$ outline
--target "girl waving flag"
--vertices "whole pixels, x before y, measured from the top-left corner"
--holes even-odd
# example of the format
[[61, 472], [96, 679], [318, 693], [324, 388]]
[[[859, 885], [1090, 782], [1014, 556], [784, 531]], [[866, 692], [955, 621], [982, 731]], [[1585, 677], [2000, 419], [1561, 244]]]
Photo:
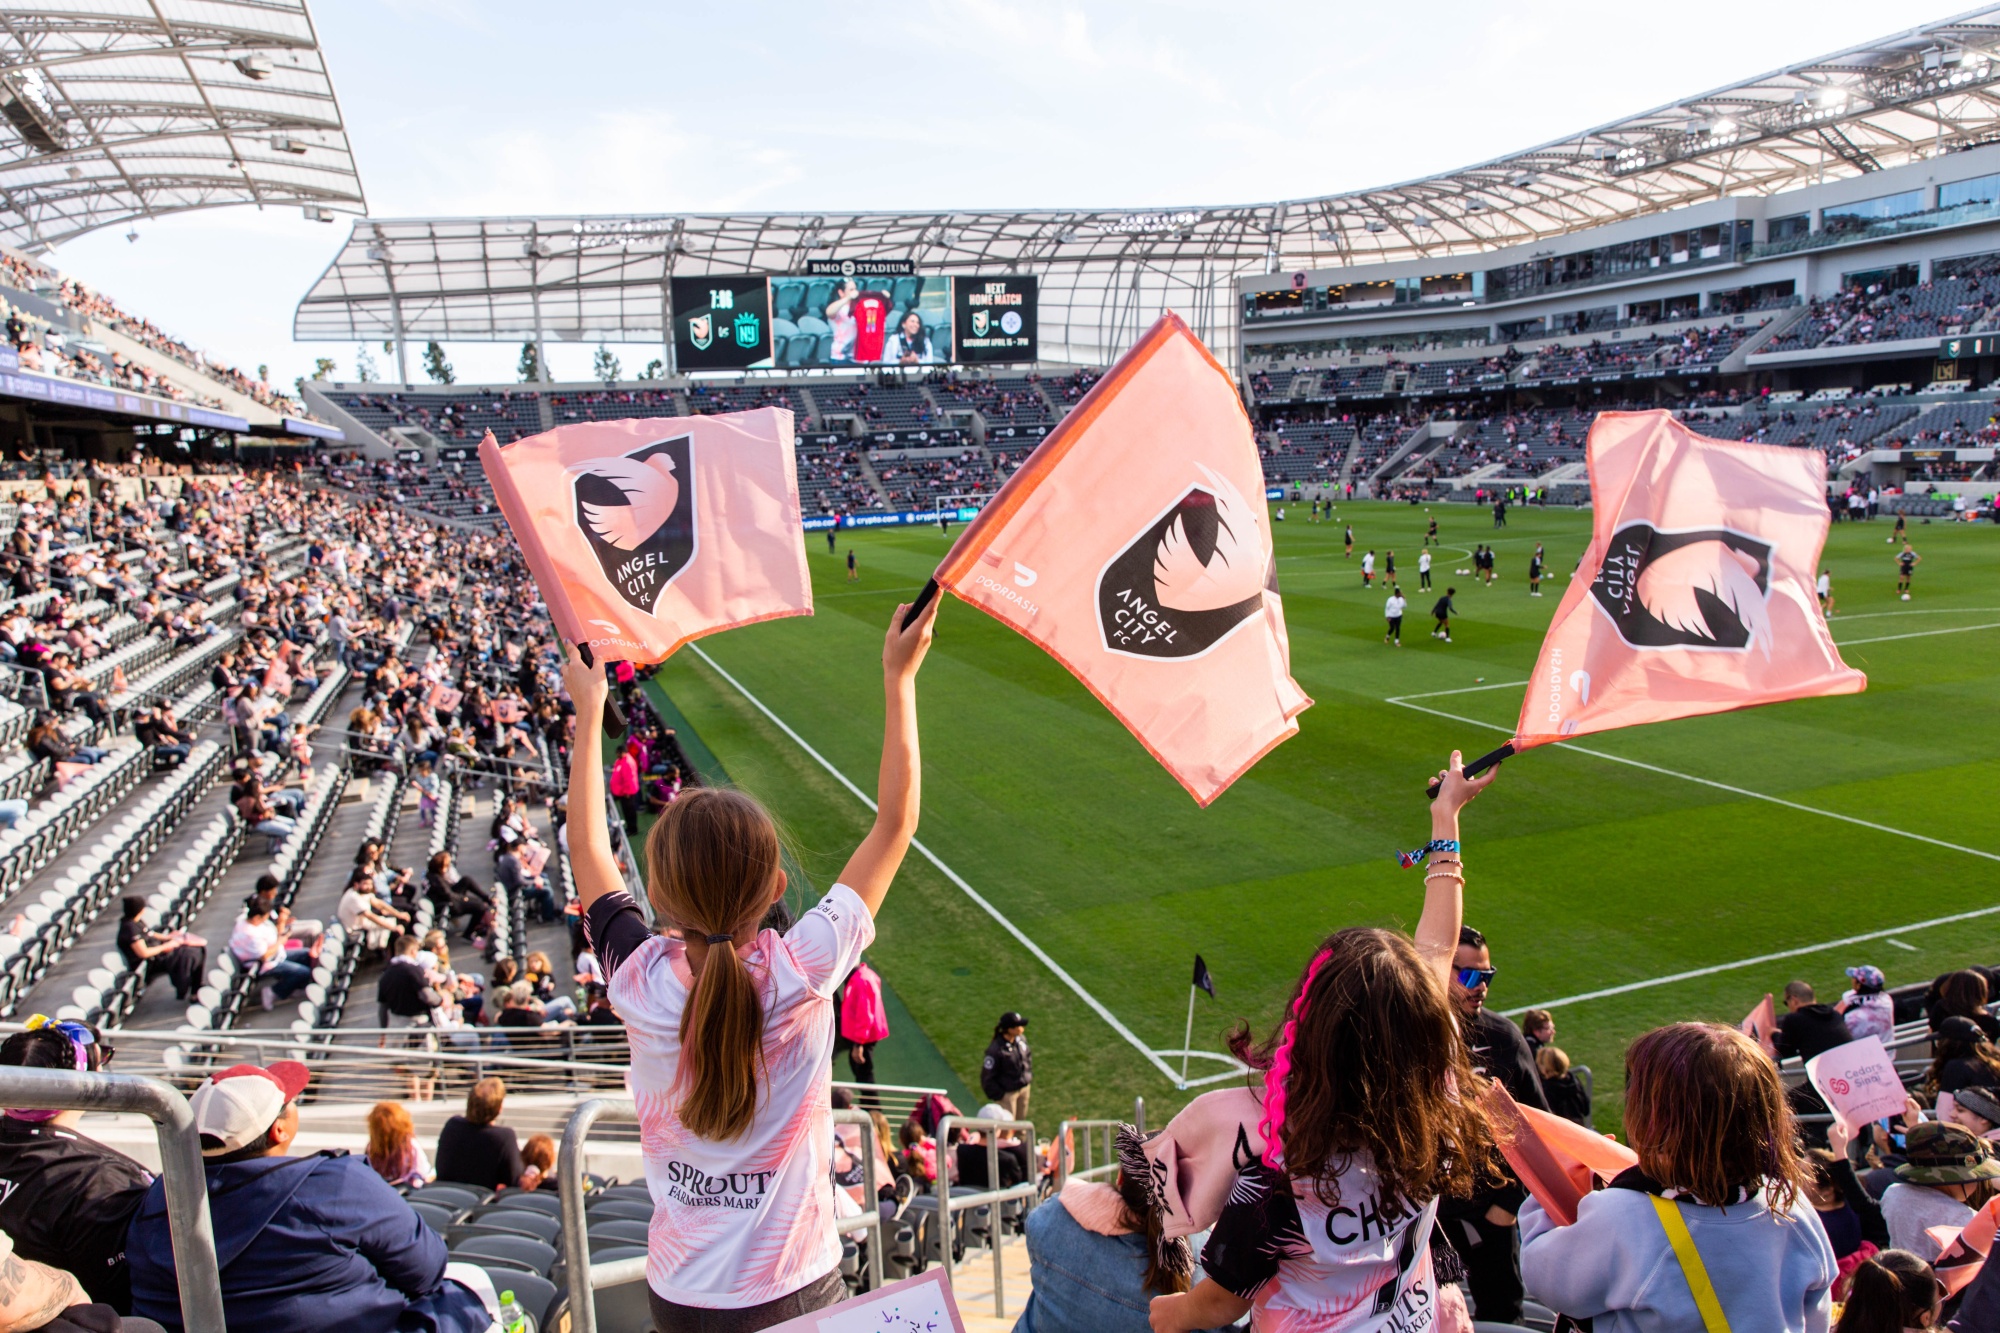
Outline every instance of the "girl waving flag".
[[609, 978], [610, 1000], [627, 1025], [647, 1178], [654, 1202], [647, 1271], [654, 1322], [665, 1333], [718, 1327], [711, 1311], [734, 1311], [733, 1329], [760, 1329], [833, 1304], [844, 1295], [830, 1175], [833, 1134], [830, 1099], [835, 991], [874, 938], [874, 919], [917, 827], [920, 775], [914, 679], [929, 645], [935, 608], [903, 625], [908, 607], [898, 607], [883, 650], [886, 717], [875, 824], [826, 896], [784, 936], [758, 925], [786, 888], [777, 828], [761, 805], [741, 792], [705, 787], [686, 792], [663, 813], [645, 841], [645, 888], [657, 919], [683, 936], [654, 935], [623, 885], [607, 836], [601, 725], [607, 687], [604, 674], [570, 653], [563, 678], [578, 711], [569, 800], [572, 863], [590, 940]]

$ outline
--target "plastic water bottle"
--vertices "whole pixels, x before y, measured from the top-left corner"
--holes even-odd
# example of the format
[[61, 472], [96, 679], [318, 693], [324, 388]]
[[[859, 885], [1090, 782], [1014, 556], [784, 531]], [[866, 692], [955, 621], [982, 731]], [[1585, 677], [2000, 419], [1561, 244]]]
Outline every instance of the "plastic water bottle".
[[500, 1294], [501, 1304], [499, 1322], [503, 1333], [536, 1333], [536, 1321], [516, 1300], [513, 1291], [507, 1290]]

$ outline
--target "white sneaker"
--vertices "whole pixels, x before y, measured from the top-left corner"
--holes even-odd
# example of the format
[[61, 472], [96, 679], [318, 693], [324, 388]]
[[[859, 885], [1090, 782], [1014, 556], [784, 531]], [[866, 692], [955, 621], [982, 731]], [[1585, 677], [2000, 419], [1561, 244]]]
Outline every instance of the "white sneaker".
[[276, 994], [274, 985], [267, 984], [260, 989], [260, 1001], [262, 1009], [266, 1012], [273, 1010], [276, 1003]]

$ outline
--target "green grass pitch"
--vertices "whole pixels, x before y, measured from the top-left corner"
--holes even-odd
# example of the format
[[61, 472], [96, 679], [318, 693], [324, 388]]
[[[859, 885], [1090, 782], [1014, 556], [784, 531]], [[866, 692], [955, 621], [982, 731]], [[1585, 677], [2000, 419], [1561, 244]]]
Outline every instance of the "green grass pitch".
[[[1504, 532], [1472, 506], [1439, 506], [1443, 551], [1433, 581], [1459, 589], [1454, 644], [1428, 638], [1430, 596], [1414, 591], [1425, 509], [1353, 502], [1317, 526], [1297, 504], [1275, 528], [1295, 676], [1316, 702], [1293, 737], [1203, 812], [1071, 675], [1028, 643], [964, 603], [947, 604], [919, 687], [925, 772], [921, 840], [1155, 1050], [1182, 1046], [1192, 954], [1208, 959], [1219, 995], [1198, 1003], [1193, 1048], [1218, 1052], [1236, 1019], [1267, 1028], [1320, 935], [1348, 924], [1413, 925], [1423, 884], [1391, 857], [1428, 833], [1422, 784], [1455, 746], [1471, 757], [1498, 745], [1504, 733], [1390, 704], [1388, 698], [1523, 681], [1590, 529], [1588, 512], [1515, 508]], [[1869, 673], [1868, 692], [1590, 737], [1587, 748], [1797, 803], [1804, 811], [1554, 746], [1514, 759], [1466, 817], [1467, 920], [1489, 934], [1499, 971], [1490, 1003], [1503, 1010], [1987, 908], [1992, 914], [1557, 1008], [1558, 1044], [1595, 1071], [1599, 1125], [1618, 1126], [1624, 1045], [1654, 1024], [1694, 1017], [1733, 1021], [1796, 975], [1837, 993], [1847, 964], [1874, 962], [1898, 985], [1967, 961], [2000, 959], [2000, 866], [1993, 859], [1812, 813], [1828, 811], [1987, 853], [1999, 853], [2000, 527], [1912, 522], [1921, 564], [1912, 602], [1896, 598], [1888, 521], [1834, 525], [1827, 549], [1846, 660]], [[1026, 1011], [1036, 1054], [1035, 1117], [1127, 1115], [1142, 1094], [1154, 1125], [1193, 1094], [1183, 1093], [937, 869], [913, 852], [886, 904], [872, 955], [933, 1041], [970, 1086], [999, 1011]], [[837, 556], [808, 534], [818, 613], [707, 639], [702, 650], [864, 790], [873, 792], [880, 733], [879, 645], [893, 605], [912, 597], [949, 544], [935, 528], [840, 533]], [[864, 806], [694, 652], [682, 651], [659, 679], [735, 780], [775, 809], [815, 885], [829, 884], [870, 819]], [[1383, 644], [1382, 592], [1361, 587], [1359, 553], [1393, 551], [1411, 606], [1401, 650]], [[1523, 690], [1510, 687], [1415, 700], [1445, 712], [1511, 729]], [[1497, 547], [1500, 580], [1489, 589], [1462, 573], [1476, 541]], [[1526, 559], [1539, 540], [1559, 577], [1527, 596]], [[1356, 558], [1342, 559], [1345, 522], [1356, 529]], [[848, 549], [859, 558], [860, 582], [844, 577]], [[1223, 1068], [1195, 1059], [1193, 1078]]]

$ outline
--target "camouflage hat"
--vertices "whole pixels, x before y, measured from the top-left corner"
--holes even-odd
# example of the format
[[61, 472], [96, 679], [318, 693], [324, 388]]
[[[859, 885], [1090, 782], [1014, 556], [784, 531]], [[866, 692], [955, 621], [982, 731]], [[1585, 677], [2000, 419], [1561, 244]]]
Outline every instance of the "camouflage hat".
[[2000, 1178], [2000, 1161], [1994, 1158], [1988, 1144], [1961, 1127], [1927, 1121], [1910, 1129], [1907, 1135], [1903, 1163], [1894, 1168], [1897, 1179], [1905, 1183], [1930, 1186], [1972, 1183]]

